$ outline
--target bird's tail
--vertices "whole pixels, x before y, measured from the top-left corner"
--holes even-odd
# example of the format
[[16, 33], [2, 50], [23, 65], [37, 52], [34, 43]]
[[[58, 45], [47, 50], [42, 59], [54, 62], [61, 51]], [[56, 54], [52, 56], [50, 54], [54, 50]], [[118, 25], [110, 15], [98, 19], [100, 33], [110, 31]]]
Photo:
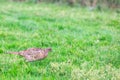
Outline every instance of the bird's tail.
[[19, 52], [7, 52], [10, 54], [19, 54]]

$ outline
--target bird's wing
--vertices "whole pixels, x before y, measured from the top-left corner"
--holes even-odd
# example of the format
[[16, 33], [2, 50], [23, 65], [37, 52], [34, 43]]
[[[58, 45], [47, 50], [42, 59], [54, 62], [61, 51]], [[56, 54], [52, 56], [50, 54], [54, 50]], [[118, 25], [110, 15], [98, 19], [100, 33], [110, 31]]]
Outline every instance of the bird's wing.
[[27, 61], [34, 61], [35, 59], [30, 55], [26, 55], [24, 56]]

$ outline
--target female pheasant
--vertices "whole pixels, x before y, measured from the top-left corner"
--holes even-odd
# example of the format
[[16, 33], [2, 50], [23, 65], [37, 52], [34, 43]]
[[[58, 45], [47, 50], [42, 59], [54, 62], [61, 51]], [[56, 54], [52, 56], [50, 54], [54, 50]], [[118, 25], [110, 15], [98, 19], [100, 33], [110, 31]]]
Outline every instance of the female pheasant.
[[11, 52], [11, 54], [17, 54], [22, 56], [28, 61], [34, 61], [43, 59], [47, 57], [48, 53], [49, 52], [53, 49], [49, 48], [45, 49], [37, 48], [30, 48], [28, 49], [23, 51], [17, 52]]

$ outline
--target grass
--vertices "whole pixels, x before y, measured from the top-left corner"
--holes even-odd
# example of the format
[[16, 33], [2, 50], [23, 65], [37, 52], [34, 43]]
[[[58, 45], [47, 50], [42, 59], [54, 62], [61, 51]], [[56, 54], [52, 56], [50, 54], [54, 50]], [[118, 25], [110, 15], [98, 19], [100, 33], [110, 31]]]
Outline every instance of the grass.
[[[84, 9], [76, 7], [72, 8], [67, 6], [61, 6], [50, 4], [46, 4], [42, 3], [40, 4], [8, 3], [0, 3], [0, 80], [120, 80], [120, 14], [110, 11], [104, 11], [100, 12], [95, 10], [96, 11], [90, 11], [84, 8]], [[50, 52], [47, 58], [43, 60], [29, 63], [22, 57], [15, 55], [6, 54], [6, 52], [13, 51], [17, 51], [24, 50], [31, 47], [35, 47], [44, 48], [51, 47], [54, 51]]]

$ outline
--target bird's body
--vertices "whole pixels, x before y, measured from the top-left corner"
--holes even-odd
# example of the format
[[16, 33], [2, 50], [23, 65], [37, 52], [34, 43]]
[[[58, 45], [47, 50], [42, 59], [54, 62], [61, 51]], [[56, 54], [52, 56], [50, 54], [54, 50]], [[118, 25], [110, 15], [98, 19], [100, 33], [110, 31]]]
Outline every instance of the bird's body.
[[44, 49], [38, 48], [30, 48], [28, 49], [23, 51], [17, 52], [11, 52], [11, 54], [17, 54], [22, 56], [25, 57], [26, 60], [28, 61], [32, 61], [39, 60], [43, 59], [47, 57], [49, 51], [51, 51], [51, 48]]

